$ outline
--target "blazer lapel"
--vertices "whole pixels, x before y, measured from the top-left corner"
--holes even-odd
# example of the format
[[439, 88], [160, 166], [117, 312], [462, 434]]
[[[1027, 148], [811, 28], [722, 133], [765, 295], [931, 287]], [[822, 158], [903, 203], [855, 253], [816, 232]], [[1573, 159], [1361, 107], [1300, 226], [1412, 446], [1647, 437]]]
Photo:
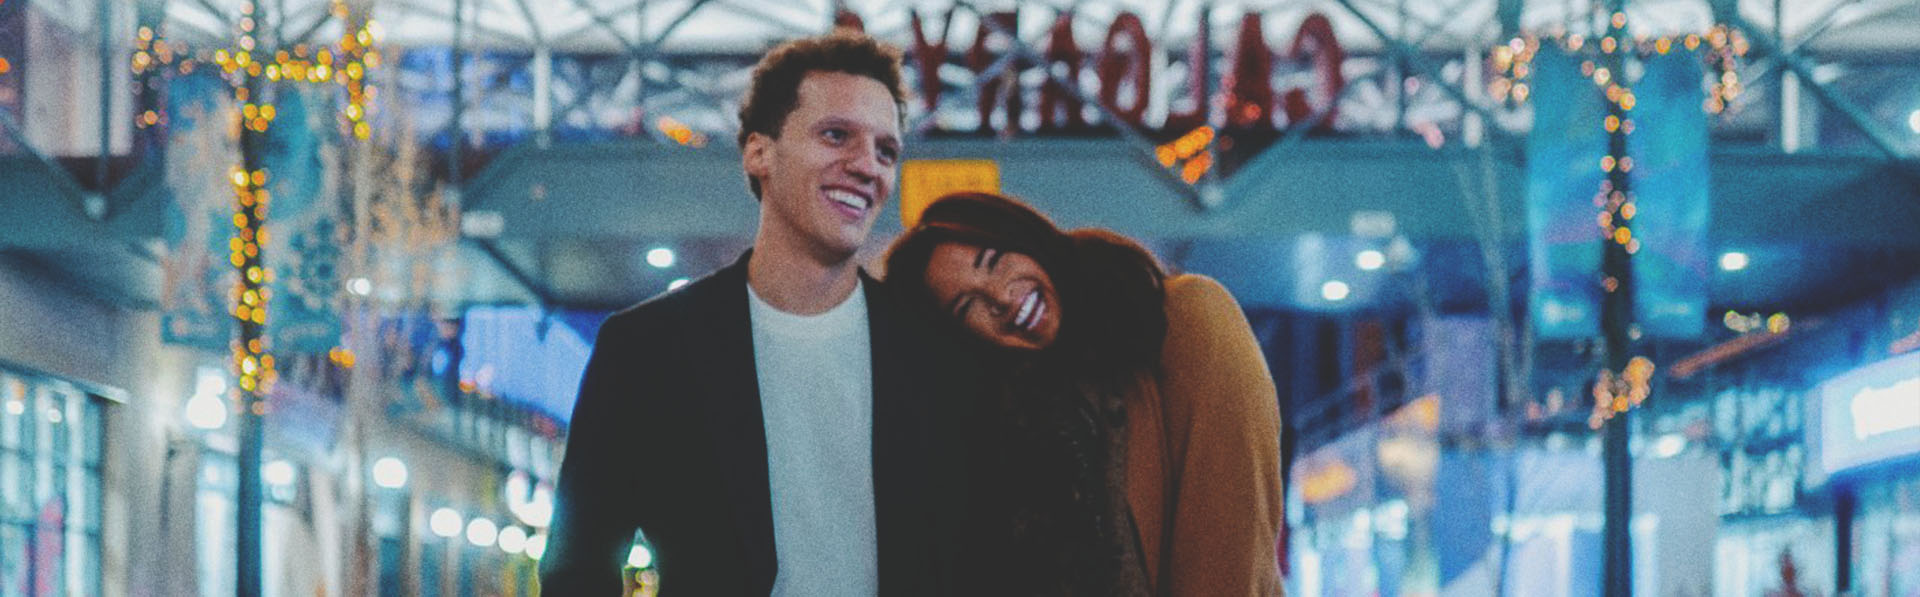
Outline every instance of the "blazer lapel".
[[709, 427], [706, 434], [714, 457], [713, 468], [728, 486], [734, 530], [745, 558], [745, 571], [753, 575], [751, 586], [771, 589], [776, 568], [765, 428], [758, 387], [746, 285], [746, 267], [750, 253], [741, 257], [736, 263], [715, 273], [707, 296], [696, 297], [702, 313], [686, 322], [690, 328], [681, 336], [692, 339], [688, 354], [691, 374], [697, 377], [704, 392], [695, 398], [704, 402]]
[[929, 530], [915, 525], [930, 513], [916, 511], [927, 503], [924, 486], [917, 478], [926, 471], [921, 444], [927, 440], [924, 408], [916, 392], [914, 368], [921, 365], [905, 323], [879, 282], [865, 276], [862, 272], [868, 310], [871, 358], [873, 417], [871, 435], [871, 450], [877, 546], [883, 592], [887, 592], [891, 582], [924, 575], [925, 555], [912, 545]]

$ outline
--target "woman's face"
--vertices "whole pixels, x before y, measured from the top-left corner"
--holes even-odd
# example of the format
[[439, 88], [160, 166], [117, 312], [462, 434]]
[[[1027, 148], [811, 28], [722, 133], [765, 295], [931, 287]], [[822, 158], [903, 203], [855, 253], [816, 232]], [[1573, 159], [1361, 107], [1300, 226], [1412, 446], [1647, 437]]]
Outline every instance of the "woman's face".
[[999, 346], [1023, 350], [1038, 350], [1048, 347], [1055, 341], [1060, 325], [1060, 301], [1050, 276], [1035, 260], [1024, 254], [948, 241], [936, 246], [926, 272], [926, 283], [942, 308], [972, 333]]

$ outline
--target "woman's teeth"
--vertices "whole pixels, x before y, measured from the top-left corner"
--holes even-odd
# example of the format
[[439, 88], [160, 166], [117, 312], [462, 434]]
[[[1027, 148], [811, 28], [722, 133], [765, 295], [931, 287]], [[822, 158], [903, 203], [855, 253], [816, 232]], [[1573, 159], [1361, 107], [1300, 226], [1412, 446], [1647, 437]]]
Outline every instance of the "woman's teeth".
[[1015, 326], [1023, 330], [1031, 330], [1037, 322], [1040, 311], [1040, 296], [1037, 290], [1029, 293], [1023, 301], [1013, 321]]

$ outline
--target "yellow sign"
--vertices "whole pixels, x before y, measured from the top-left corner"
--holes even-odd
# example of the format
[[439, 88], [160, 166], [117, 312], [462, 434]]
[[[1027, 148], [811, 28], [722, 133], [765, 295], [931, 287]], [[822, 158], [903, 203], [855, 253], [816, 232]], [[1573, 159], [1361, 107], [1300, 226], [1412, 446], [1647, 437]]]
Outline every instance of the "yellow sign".
[[1353, 489], [1357, 483], [1355, 471], [1339, 459], [1335, 458], [1316, 466], [1309, 467], [1301, 476], [1302, 499], [1309, 504], [1321, 504], [1344, 495]]
[[952, 193], [965, 191], [1000, 192], [1000, 178], [997, 162], [985, 159], [924, 159], [907, 161], [902, 168], [900, 187], [900, 204], [903, 227], [910, 229], [916, 225], [921, 212], [936, 199]]

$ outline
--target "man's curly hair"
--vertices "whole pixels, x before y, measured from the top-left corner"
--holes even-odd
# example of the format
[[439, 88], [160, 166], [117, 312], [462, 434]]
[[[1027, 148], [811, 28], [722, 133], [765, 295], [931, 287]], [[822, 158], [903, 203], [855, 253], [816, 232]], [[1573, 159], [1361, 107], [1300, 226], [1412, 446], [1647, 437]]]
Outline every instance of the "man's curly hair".
[[[842, 30], [830, 34], [787, 41], [768, 52], [755, 67], [749, 89], [739, 110], [740, 128], [737, 141], [744, 148], [750, 134], [759, 133], [777, 139], [787, 117], [797, 107], [799, 86], [809, 72], [836, 72], [868, 77], [883, 84], [892, 96], [903, 127], [906, 97], [901, 70], [901, 51], [862, 33]], [[760, 182], [749, 175], [749, 185], [757, 200], [761, 195]]]

